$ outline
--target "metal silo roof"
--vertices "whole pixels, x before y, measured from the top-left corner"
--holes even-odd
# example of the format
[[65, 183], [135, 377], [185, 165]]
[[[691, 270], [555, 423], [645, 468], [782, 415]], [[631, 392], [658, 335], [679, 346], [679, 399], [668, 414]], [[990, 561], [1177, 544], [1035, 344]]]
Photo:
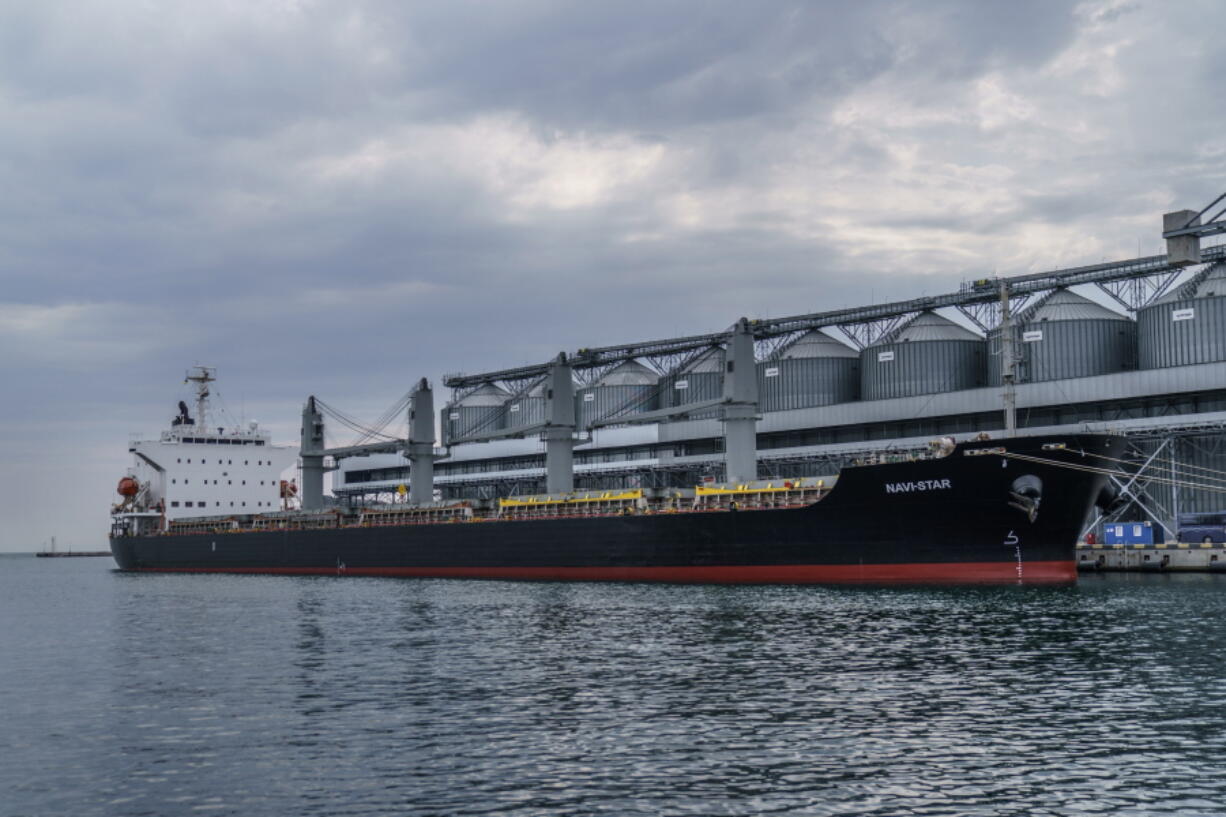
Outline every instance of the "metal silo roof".
[[1065, 289], [1055, 289], [1019, 315], [1017, 320], [1022, 323], [1030, 323], [1075, 320], [1107, 320], [1130, 321], [1127, 317], [1111, 310], [1089, 299]]
[[782, 359], [830, 358], [859, 358], [859, 352], [827, 335], [817, 330], [811, 330], [803, 335], [788, 346], [778, 357]]
[[722, 373], [724, 368], [724, 351], [719, 348], [712, 348], [684, 367], [681, 373], [687, 374], [704, 373]]
[[493, 384], [487, 383], [481, 386], [455, 403], [454, 406], [467, 408], [476, 407], [488, 407], [501, 406], [509, 396], [505, 390]]
[[659, 378], [656, 373], [634, 360], [629, 360], [622, 363], [607, 373], [597, 382], [596, 386], [640, 386], [656, 384]]
[[926, 311], [920, 313], [897, 329], [884, 337], [872, 346], [881, 346], [895, 343], [941, 341], [983, 341], [982, 337], [931, 311]]
[[524, 396], [535, 398], [543, 398], [546, 396], [548, 388], [548, 379], [542, 379], [527, 391]]
[[1218, 263], [1211, 266], [1180, 287], [1170, 294], [1156, 301], [1155, 304], [1219, 296], [1226, 296], [1226, 264]]

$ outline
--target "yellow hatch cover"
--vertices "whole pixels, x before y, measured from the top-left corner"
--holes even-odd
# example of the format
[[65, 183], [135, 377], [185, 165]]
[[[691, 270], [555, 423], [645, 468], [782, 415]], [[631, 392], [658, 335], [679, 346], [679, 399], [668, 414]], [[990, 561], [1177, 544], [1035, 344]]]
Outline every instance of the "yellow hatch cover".
[[550, 505], [616, 501], [635, 500], [642, 498], [644, 492], [639, 489], [630, 491], [586, 492], [582, 494], [554, 496], [547, 495], [500, 499], [499, 504], [500, 508], [515, 507], [538, 507]]
[[809, 489], [820, 489], [826, 487], [826, 481], [822, 479], [797, 479], [795, 480], [783, 480], [776, 482], [734, 485], [724, 485], [712, 487], [696, 486], [695, 491], [696, 496], [739, 495], [746, 494], [784, 492]]

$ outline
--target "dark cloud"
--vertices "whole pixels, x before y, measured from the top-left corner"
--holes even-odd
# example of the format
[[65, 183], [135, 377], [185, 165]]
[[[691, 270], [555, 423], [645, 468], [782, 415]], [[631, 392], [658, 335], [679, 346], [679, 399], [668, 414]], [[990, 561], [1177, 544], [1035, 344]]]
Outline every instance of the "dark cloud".
[[[368, 1], [352, 3], [7, 4], [0, 15], [0, 375], [10, 387], [0, 438], [12, 461], [0, 489], [8, 525], [0, 549], [31, 547], [51, 534], [96, 545], [128, 431], [158, 429], [179, 394], [181, 370], [197, 361], [220, 366], [223, 395], [292, 440], [301, 399], [313, 392], [356, 414], [380, 412], [420, 377], [541, 361], [560, 350], [719, 330], [740, 315], [786, 315], [950, 290], [969, 277], [1085, 263], [1157, 247], [1157, 217], [1170, 206], [1199, 206], [1226, 187], [1222, 117], [1212, 102], [1223, 63], [1213, 35], [1223, 12], [1210, 2], [1179, 5], [961, 2], [504, 4]], [[59, 486], [68, 471], [81, 489], [70, 496]]]
[[632, 2], [586, 7], [563, 3], [538, 3], [526, 14], [521, 6], [504, 6], [492, 12], [488, 4], [461, 4], [461, 8], [432, 6], [400, 16], [392, 27], [416, 44], [409, 74], [411, 82], [444, 91], [435, 96], [442, 110], [504, 108], [528, 111], [548, 124], [587, 127], [673, 127], [757, 116], [810, 103], [815, 95], [836, 95], [854, 81], [877, 74], [891, 63], [892, 55], [872, 24], [875, 4], [714, 4], [699, 11], [691, 4]]

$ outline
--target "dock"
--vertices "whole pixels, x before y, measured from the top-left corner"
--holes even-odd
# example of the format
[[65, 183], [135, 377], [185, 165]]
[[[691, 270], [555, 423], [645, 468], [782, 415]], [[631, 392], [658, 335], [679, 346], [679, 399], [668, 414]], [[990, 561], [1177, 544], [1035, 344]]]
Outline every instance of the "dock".
[[1164, 543], [1160, 544], [1078, 544], [1076, 551], [1077, 569], [1084, 571], [1146, 572], [1226, 572], [1226, 544], [1218, 543], [1191, 544], [1187, 543]]

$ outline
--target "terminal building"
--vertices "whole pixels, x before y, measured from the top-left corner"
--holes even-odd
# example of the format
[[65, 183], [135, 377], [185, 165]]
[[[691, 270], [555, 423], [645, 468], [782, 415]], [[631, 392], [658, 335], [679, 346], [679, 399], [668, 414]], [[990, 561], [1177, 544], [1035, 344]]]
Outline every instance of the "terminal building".
[[[1087, 533], [1125, 519], [1149, 522], [1159, 537], [1174, 541], [1181, 516], [1226, 510], [1226, 244], [1201, 248], [1200, 238], [1226, 230], [1216, 217], [1201, 222], [1206, 211], [1167, 214], [1168, 254], [1060, 271], [973, 282], [948, 295], [778, 319], [739, 321], [733, 329], [708, 335], [576, 351], [539, 366], [444, 378], [452, 397], [438, 414], [439, 446], [413, 459], [404, 447], [370, 445], [332, 451], [332, 493], [342, 502], [396, 501], [418, 469], [432, 496], [446, 499], [533, 494], [557, 489], [598, 490], [631, 487], [683, 487], [748, 478], [766, 479], [829, 475], [850, 461], [906, 456], [940, 437], [1001, 436], [1012, 421], [1019, 435], [1109, 431], [1128, 436], [1128, 454], [1115, 485], [1125, 499], [1110, 518], [1093, 520]], [[752, 383], [747, 383], [747, 352], [733, 349], [739, 332], [752, 347]], [[555, 451], [565, 476], [552, 472], [546, 451]], [[556, 393], [574, 401], [570, 413], [554, 406]], [[745, 449], [752, 464], [730, 471]], [[728, 392], [735, 376], [740, 398]], [[732, 429], [749, 429], [748, 442]]]

